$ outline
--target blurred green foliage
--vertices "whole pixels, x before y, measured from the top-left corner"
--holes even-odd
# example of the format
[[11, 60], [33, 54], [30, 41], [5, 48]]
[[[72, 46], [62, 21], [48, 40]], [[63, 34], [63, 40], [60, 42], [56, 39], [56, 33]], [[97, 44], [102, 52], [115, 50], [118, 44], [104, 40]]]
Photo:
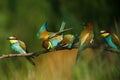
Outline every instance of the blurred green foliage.
[[[0, 38], [0, 43], [5, 45], [1, 46], [0, 45], [1, 53], [11, 52], [10, 51], [8, 47], [8, 41], [5, 39], [9, 36], [14, 35], [26, 42], [30, 51], [34, 51], [38, 49], [39, 46], [41, 48], [40, 42], [41, 41], [36, 38], [36, 33], [44, 21], [47, 20], [48, 22], [48, 28], [50, 31], [58, 31], [61, 23], [63, 19], [67, 24], [66, 25], [66, 28], [71, 27], [74, 29], [70, 32], [75, 34], [76, 32], [78, 35], [83, 28], [82, 27], [83, 22], [84, 23], [91, 22], [95, 22], [99, 24], [99, 27], [107, 27], [111, 25], [113, 25], [113, 17], [115, 16], [117, 19], [118, 21], [119, 17], [119, 6], [117, 2], [117, 0], [114, 1], [110, 0], [71, 0], [67, 1], [63, 0], [34, 0], [20, 0], [22, 1], [14, 0], [3, 0], [5, 1], [0, 1], [0, 33], [1, 31]], [[111, 22], [112, 20], [112, 24]], [[53, 29], [54, 26], [54, 30]]]
[[[115, 29], [114, 26], [114, 22], [113, 17], [115, 17], [117, 21], [118, 22], [119, 22], [120, 16], [119, 17], [120, 12], [119, 11], [120, 8], [119, 1], [117, 0], [73, 0], [0, 0], [0, 54], [4, 54], [13, 53], [9, 47], [9, 42], [5, 39], [8, 37], [14, 35], [25, 42], [27, 46], [28, 50], [28, 51], [32, 52], [37, 51], [41, 49], [41, 40], [38, 40], [36, 36], [36, 33], [44, 21], [47, 20], [48, 24], [48, 29], [51, 31], [58, 31], [63, 20], [66, 22], [66, 28], [72, 27], [74, 29], [71, 31], [68, 32], [70, 33], [76, 34], [80, 34], [80, 33], [83, 28], [83, 26], [82, 24], [89, 22], [89, 21], [94, 23], [96, 25], [95, 28], [96, 32], [98, 32], [100, 28], [101, 29]], [[2, 77], [4, 78], [1, 80], [14, 80], [12, 79], [7, 79], [9, 76], [14, 74], [20, 71], [21, 74], [23, 73], [26, 74], [18, 69], [18, 64], [22, 64], [22, 63], [19, 58], [17, 60], [16, 58], [14, 59], [15, 58], [11, 59], [0, 60], [0, 69], [3, 71], [0, 71], [0, 77], [2, 74], [6, 74], [7, 77]], [[24, 70], [27, 70], [29, 64], [27, 65], [21, 65], [21, 70], [24, 66]], [[15, 73], [11, 70], [14, 68], [15, 68]], [[8, 70], [10, 73], [7, 74]]]

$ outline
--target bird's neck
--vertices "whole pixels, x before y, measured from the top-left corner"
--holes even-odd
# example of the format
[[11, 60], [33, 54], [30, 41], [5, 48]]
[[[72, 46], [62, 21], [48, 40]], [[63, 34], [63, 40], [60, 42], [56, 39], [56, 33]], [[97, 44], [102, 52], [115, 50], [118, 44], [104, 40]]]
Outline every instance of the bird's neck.
[[111, 35], [108, 35], [104, 37], [106, 38], [106, 39], [111, 37]]

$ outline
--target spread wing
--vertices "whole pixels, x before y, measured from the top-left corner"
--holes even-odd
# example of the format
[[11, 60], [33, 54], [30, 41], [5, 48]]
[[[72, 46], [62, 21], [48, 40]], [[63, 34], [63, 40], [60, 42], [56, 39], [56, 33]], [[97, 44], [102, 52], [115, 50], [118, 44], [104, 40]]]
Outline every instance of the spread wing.
[[44, 34], [41, 33], [47, 32], [47, 23], [46, 20], [40, 28], [38, 32], [37, 33], [37, 37], [40, 38], [42, 37], [40, 36]]

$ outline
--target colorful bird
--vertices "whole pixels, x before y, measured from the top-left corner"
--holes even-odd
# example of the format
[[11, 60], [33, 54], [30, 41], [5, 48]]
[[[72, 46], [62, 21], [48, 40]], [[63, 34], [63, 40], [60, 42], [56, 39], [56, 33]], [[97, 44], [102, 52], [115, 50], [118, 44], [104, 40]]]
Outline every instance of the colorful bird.
[[63, 36], [63, 40], [59, 43], [59, 47], [64, 48], [66, 48], [71, 49], [73, 46], [75, 38], [75, 36], [71, 34], [67, 34]]
[[[17, 53], [24, 54], [28, 53], [27, 52], [26, 46], [25, 43], [14, 36], [12, 36], [7, 39], [9, 40], [11, 49]], [[26, 57], [28, 61], [32, 63], [34, 66], [35, 64], [31, 58], [32, 57]]]
[[[63, 39], [63, 33], [67, 31], [72, 29], [73, 28], [65, 29], [64, 31], [65, 24], [67, 24], [63, 21], [61, 25], [60, 30], [57, 32], [48, 32], [48, 30], [46, 28], [46, 22], [44, 23], [37, 34], [37, 36], [41, 38], [42, 40], [43, 38], [43, 40], [42, 44], [43, 48], [48, 49], [46, 50], [56, 49], [58, 45]], [[45, 34], [46, 33], [48, 34]]]
[[56, 35], [56, 36], [43, 41], [42, 44], [43, 48], [47, 49], [45, 50], [50, 50], [55, 49], [58, 45], [63, 39], [63, 35]]
[[88, 23], [87, 27], [85, 27], [85, 28], [80, 35], [79, 39], [80, 37], [79, 42], [78, 53], [77, 54], [76, 61], [78, 61], [81, 55], [81, 51], [87, 47], [91, 45], [92, 45], [94, 37], [93, 28], [93, 27], [92, 23]]
[[120, 41], [117, 35], [114, 33], [110, 31], [101, 30], [101, 32], [100, 30], [101, 35], [107, 44], [112, 48], [119, 50], [120, 48]]
[[[44, 22], [43, 24], [37, 33], [37, 37], [40, 39], [46, 40], [47, 39], [52, 37], [56, 35], [56, 33], [54, 32], [49, 32], [47, 29], [47, 22]], [[66, 23], [63, 21], [61, 25], [61, 27], [59, 31], [60, 33], [64, 28]]]
[[[41, 39], [43, 39], [42, 45], [43, 47], [44, 48], [48, 50], [55, 49], [57, 46], [61, 41], [62, 39], [63, 41], [63, 34], [62, 33], [64, 32], [62, 32], [64, 28], [66, 23], [63, 21], [60, 28], [59, 32], [54, 33], [56, 32], [48, 32], [48, 30], [46, 28], [46, 22], [44, 23], [37, 34], [39, 36], [40, 36]], [[48, 34], [45, 34], [46, 33]]]

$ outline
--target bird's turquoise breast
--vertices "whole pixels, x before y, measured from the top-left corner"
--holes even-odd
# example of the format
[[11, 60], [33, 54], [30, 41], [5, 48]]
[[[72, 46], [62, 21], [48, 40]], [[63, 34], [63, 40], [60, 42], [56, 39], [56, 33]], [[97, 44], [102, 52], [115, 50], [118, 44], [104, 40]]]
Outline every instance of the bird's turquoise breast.
[[13, 43], [15, 44], [11, 44], [10, 46], [14, 52], [15, 51], [17, 53], [25, 54], [27, 52], [23, 50], [19, 44], [20, 43]]
[[60, 40], [56, 38], [54, 38], [50, 41], [54, 49], [60, 42]]

